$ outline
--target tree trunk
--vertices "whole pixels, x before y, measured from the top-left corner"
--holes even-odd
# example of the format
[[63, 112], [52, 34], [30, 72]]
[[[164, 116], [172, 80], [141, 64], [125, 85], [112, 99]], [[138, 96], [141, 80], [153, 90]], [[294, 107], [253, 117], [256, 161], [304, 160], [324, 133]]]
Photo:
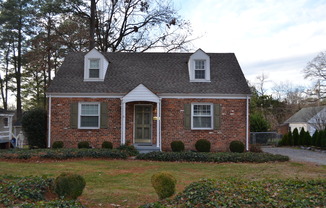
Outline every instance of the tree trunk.
[[16, 116], [18, 121], [20, 121], [22, 117], [22, 113], [21, 96], [21, 74], [22, 56], [22, 18], [20, 17], [18, 25], [18, 46], [17, 50], [18, 50], [17, 58], [17, 62], [16, 79], [17, 90], [16, 103]]
[[91, 0], [91, 9], [90, 26], [89, 34], [90, 36], [90, 41], [89, 50], [92, 50], [95, 46], [95, 41], [94, 37], [95, 29], [95, 18], [96, 8], [96, 4], [95, 0]]

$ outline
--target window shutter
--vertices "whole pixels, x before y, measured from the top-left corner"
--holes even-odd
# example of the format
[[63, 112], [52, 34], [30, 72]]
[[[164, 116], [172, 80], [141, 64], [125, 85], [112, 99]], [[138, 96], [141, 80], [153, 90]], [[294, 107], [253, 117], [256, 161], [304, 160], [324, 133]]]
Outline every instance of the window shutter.
[[216, 130], [220, 129], [221, 121], [221, 104], [214, 104], [214, 130]]
[[101, 103], [101, 107], [100, 111], [101, 109], [100, 118], [100, 128], [108, 128], [108, 104], [106, 103]]
[[72, 103], [70, 107], [71, 108], [70, 111], [71, 109], [70, 116], [70, 128], [74, 129], [78, 128], [78, 103]]
[[191, 104], [185, 104], [184, 107], [184, 121], [185, 129], [190, 130], [191, 128]]

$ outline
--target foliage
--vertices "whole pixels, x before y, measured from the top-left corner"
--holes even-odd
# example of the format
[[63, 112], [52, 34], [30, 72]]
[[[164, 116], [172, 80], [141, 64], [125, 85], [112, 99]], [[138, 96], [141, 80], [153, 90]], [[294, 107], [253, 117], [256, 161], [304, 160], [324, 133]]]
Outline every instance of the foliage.
[[[284, 135], [282, 139], [279, 143], [278, 145], [281, 146], [291, 146], [295, 145], [306, 146], [313, 146], [324, 149], [325, 147], [326, 149], [326, 130], [322, 130], [320, 131], [316, 130], [313, 135], [314, 136], [310, 136], [310, 133], [302, 128], [299, 136], [297, 129], [295, 128], [293, 132], [293, 138], [291, 142], [291, 136], [290, 138], [291, 132], [288, 132], [290, 133]], [[297, 138], [297, 142], [293, 142], [295, 141], [295, 138]]]
[[293, 145], [295, 145], [295, 146], [299, 144], [299, 141], [300, 137], [299, 132], [297, 128], [296, 127], [293, 131], [292, 135], [293, 135], [292, 139], [293, 137]]
[[53, 159], [60, 160], [76, 158], [107, 158], [122, 159], [126, 159], [128, 155], [126, 152], [121, 151], [117, 150], [99, 149], [46, 149], [28, 150], [24, 150], [15, 149], [15, 150], [0, 151], [0, 158], [9, 159], [29, 159], [32, 157], [38, 157], [44, 159]]
[[260, 145], [258, 144], [251, 144], [249, 148], [249, 150], [250, 152], [261, 153], [263, 152]]
[[122, 145], [117, 148], [117, 149], [126, 154], [129, 156], [135, 156], [139, 154], [139, 151], [132, 145]]
[[80, 149], [85, 148], [86, 149], [91, 148], [89, 142], [87, 141], [82, 141], [78, 143], [78, 148]]
[[325, 198], [326, 186], [326, 180], [310, 180], [306, 181], [296, 180], [260, 180], [248, 181], [231, 179], [225, 180], [226, 179], [221, 180], [201, 179], [200, 181], [192, 183], [188, 186], [172, 200], [159, 202], [152, 205], [150, 204], [142, 207], [154, 207], [159, 205], [163, 207], [244, 207], [322, 207], [326, 206]]
[[217, 163], [230, 162], [251, 162], [260, 163], [274, 161], [279, 161], [281, 162], [289, 160], [289, 157], [280, 155], [275, 155], [267, 153], [253, 153], [249, 152], [245, 153], [230, 153], [226, 152], [212, 153], [188, 152], [150, 152], [152, 153], [140, 154], [135, 158], [140, 160], [163, 161], [179, 161], [186, 162], [184, 161], [191, 162], [213, 162]]
[[210, 152], [211, 144], [208, 140], [204, 139], [202, 139], [198, 140], [195, 144], [195, 147], [198, 152]]
[[52, 147], [53, 149], [57, 149], [65, 147], [64, 146], [64, 145], [63, 141], [55, 141], [54, 143], [53, 141]]
[[27, 137], [28, 143], [30, 147], [46, 148], [46, 132], [47, 122], [46, 124], [47, 119], [47, 115], [45, 110], [39, 109], [34, 109], [29, 111], [25, 112], [22, 118], [22, 127]]
[[185, 147], [184, 148], [184, 143], [181, 141], [175, 141], [171, 142], [171, 148], [173, 152], [180, 152], [184, 151]]
[[232, 152], [243, 153], [245, 149], [244, 143], [240, 141], [232, 141], [229, 146], [230, 151]]
[[15, 204], [20, 201], [24, 201], [27, 200], [35, 202], [37, 201], [44, 200], [44, 195], [46, 191], [48, 191], [54, 179], [49, 179], [42, 177], [34, 177], [32, 176], [19, 178], [19, 177], [0, 176], [0, 206], [2, 204], [6, 206], [11, 206]]
[[54, 189], [58, 196], [63, 197], [66, 199], [77, 199], [82, 193], [86, 185], [86, 182], [84, 178], [80, 175], [71, 173], [61, 173], [55, 180], [54, 185]]
[[258, 112], [254, 112], [250, 114], [250, 131], [253, 132], [267, 132], [269, 130], [270, 126], [270, 124], [268, 122], [264, 117], [262, 113]]
[[113, 147], [113, 146], [112, 142], [106, 141], [105, 140], [102, 144], [102, 148], [108, 149], [112, 149]]
[[176, 183], [177, 181], [173, 175], [167, 172], [160, 172], [153, 175], [152, 174], [151, 181], [152, 185], [159, 197], [159, 199], [163, 199], [167, 198], [171, 196], [175, 193], [176, 187]]

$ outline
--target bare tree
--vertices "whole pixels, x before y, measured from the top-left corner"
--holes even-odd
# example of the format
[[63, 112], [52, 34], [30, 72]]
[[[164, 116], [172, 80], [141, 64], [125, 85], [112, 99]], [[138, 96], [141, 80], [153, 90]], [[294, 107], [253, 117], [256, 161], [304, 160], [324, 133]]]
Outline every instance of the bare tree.
[[[113, 0], [107, 1], [91, 0], [91, 9], [87, 8], [77, 7], [75, 9], [78, 15], [88, 19], [90, 23], [90, 41], [92, 41], [92, 26], [95, 26], [95, 47], [104, 52], [109, 51], [116, 52], [120, 51], [135, 52], [143, 52], [152, 49], [163, 49], [166, 51], [187, 50], [187, 45], [190, 41], [191, 30], [189, 22], [182, 19], [173, 8], [169, 0], [127, 0], [123, 1]], [[96, 10], [95, 15], [88, 12]]]
[[257, 87], [256, 87], [258, 92], [260, 96], [264, 96], [266, 92], [266, 90], [264, 86], [267, 81], [268, 77], [266, 74], [262, 73], [262, 74], [257, 76], [256, 79], [258, 80]]

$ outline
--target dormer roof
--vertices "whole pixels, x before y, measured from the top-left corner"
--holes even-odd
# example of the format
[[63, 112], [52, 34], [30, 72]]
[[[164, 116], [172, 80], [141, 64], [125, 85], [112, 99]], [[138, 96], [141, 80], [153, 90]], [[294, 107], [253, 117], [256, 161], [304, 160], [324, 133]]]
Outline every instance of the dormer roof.
[[[109, 62], [107, 58], [101, 53], [94, 48], [92, 50], [85, 54], [84, 59], [84, 81], [104, 81], [104, 78], [106, 74], [109, 64]], [[91, 72], [92, 69], [95, 73], [95, 74]], [[95, 62], [95, 66], [94, 64]]]
[[113, 53], [109, 52], [105, 53], [100, 53], [105, 59], [110, 61], [109, 66], [102, 82], [84, 82], [84, 58], [87, 53], [78, 52], [68, 54], [47, 91], [48, 94], [55, 93], [82, 93], [89, 94], [100, 93], [121, 94], [125, 95], [142, 83], [146, 87], [156, 95], [169, 94], [197, 94], [242, 95], [250, 95], [251, 93], [241, 69], [237, 60], [233, 53], [206, 53], [210, 60], [210, 82], [190, 82], [188, 64], [190, 57], [195, 53]]

